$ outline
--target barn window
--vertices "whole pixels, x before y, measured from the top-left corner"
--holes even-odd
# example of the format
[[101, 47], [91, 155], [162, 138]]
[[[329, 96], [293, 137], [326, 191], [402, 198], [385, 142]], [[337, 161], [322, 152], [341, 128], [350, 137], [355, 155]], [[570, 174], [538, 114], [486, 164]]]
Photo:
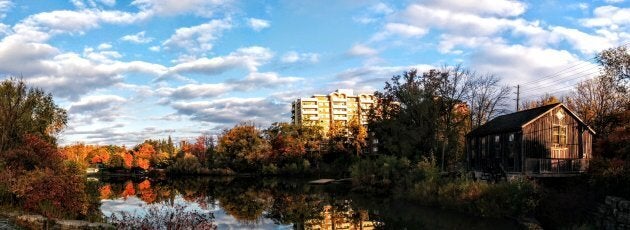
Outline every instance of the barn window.
[[496, 135], [494, 141], [496, 143], [498, 143], [500, 140], [500, 136], [498, 135]]
[[566, 133], [567, 133], [565, 125], [554, 125], [553, 128], [552, 132], [552, 136], [553, 144], [564, 145], [566, 145], [567, 140], [566, 137]]
[[510, 142], [514, 141], [514, 134], [512, 133], [510, 134], [509, 135], [509, 140]]

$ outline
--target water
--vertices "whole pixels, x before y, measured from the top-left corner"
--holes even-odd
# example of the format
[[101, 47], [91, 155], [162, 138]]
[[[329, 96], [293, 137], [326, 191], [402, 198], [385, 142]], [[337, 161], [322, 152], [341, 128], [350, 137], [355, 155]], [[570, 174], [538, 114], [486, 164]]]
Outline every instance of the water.
[[17, 230], [18, 228], [10, 222], [8, 221], [10, 220], [6, 219], [0, 217], [0, 229], [5, 230]]
[[189, 178], [180, 180], [160, 181], [142, 180], [130, 181], [91, 182], [91, 194], [100, 198], [100, 207], [94, 210], [105, 216], [116, 216], [120, 217], [123, 213], [129, 217], [151, 216], [152, 210], [166, 210], [178, 207], [186, 211], [213, 215], [212, 223], [220, 229], [333, 229], [428, 229], [514, 229], [518, 227], [512, 221], [501, 219], [483, 219], [462, 214], [433, 208], [414, 205], [407, 202], [387, 198], [362, 195], [351, 192], [348, 185], [309, 185], [306, 180], [290, 180], [274, 178]]

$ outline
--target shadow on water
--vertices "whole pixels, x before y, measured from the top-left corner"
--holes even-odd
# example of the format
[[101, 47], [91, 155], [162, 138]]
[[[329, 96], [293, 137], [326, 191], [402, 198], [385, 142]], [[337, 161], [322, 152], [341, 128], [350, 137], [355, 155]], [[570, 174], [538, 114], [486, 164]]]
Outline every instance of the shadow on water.
[[93, 182], [98, 184], [98, 189], [93, 190], [101, 200], [100, 206], [97, 210], [108, 216], [124, 212], [140, 216], [147, 207], [185, 205], [190, 209], [213, 213], [215, 223], [219, 229], [229, 228], [290, 229], [514, 229], [518, 227], [512, 221], [500, 219], [484, 219], [434, 208], [414, 205], [403, 201], [390, 198], [376, 197], [353, 193], [347, 185], [318, 186], [308, 184], [305, 179], [257, 178], [203, 177], [156, 181], [149, 180], [107, 181]]

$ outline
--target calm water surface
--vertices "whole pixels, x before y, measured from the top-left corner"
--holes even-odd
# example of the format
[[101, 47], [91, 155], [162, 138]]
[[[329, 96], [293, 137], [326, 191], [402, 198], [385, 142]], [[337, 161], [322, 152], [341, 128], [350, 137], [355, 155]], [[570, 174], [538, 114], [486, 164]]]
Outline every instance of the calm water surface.
[[461, 214], [428, 207], [417, 206], [401, 201], [387, 198], [367, 196], [350, 192], [347, 185], [309, 185], [307, 180], [289, 180], [274, 178], [211, 178], [207, 177], [160, 181], [152, 180], [104, 181], [92, 182], [92, 193], [100, 198], [100, 207], [94, 211], [99, 211], [105, 216], [119, 215], [123, 213], [134, 216], [146, 215], [147, 211], [153, 208], [185, 207], [185, 210], [203, 213], [212, 213], [214, 223], [221, 229], [437, 229], [514, 229], [518, 227], [512, 221], [500, 219], [482, 219]]

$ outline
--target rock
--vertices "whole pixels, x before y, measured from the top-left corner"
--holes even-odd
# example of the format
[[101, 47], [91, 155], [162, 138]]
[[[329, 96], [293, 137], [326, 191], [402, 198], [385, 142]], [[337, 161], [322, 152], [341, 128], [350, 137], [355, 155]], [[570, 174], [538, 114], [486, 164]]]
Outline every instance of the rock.
[[630, 201], [626, 200], [622, 200], [618, 202], [617, 207], [620, 211], [626, 212], [630, 212]]
[[30, 229], [44, 229], [47, 223], [48, 219], [43, 216], [39, 215], [21, 215], [16, 218], [16, 220], [17, 224], [21, 226], [26, 226]]
[[622, 199], [617, 197], [611, 196], [607, 196], [605, 200], [606, 205], [613, 207], [616, 207], [618, 202]]
[[96, 230], [105, 229], [112, 229], [116, 228], [113, 225], [104, 223], [93, 223], [85, 221], [75, 220], [58, 220], [55, 227], [64, 230], [75, 230], [92, 229]]

